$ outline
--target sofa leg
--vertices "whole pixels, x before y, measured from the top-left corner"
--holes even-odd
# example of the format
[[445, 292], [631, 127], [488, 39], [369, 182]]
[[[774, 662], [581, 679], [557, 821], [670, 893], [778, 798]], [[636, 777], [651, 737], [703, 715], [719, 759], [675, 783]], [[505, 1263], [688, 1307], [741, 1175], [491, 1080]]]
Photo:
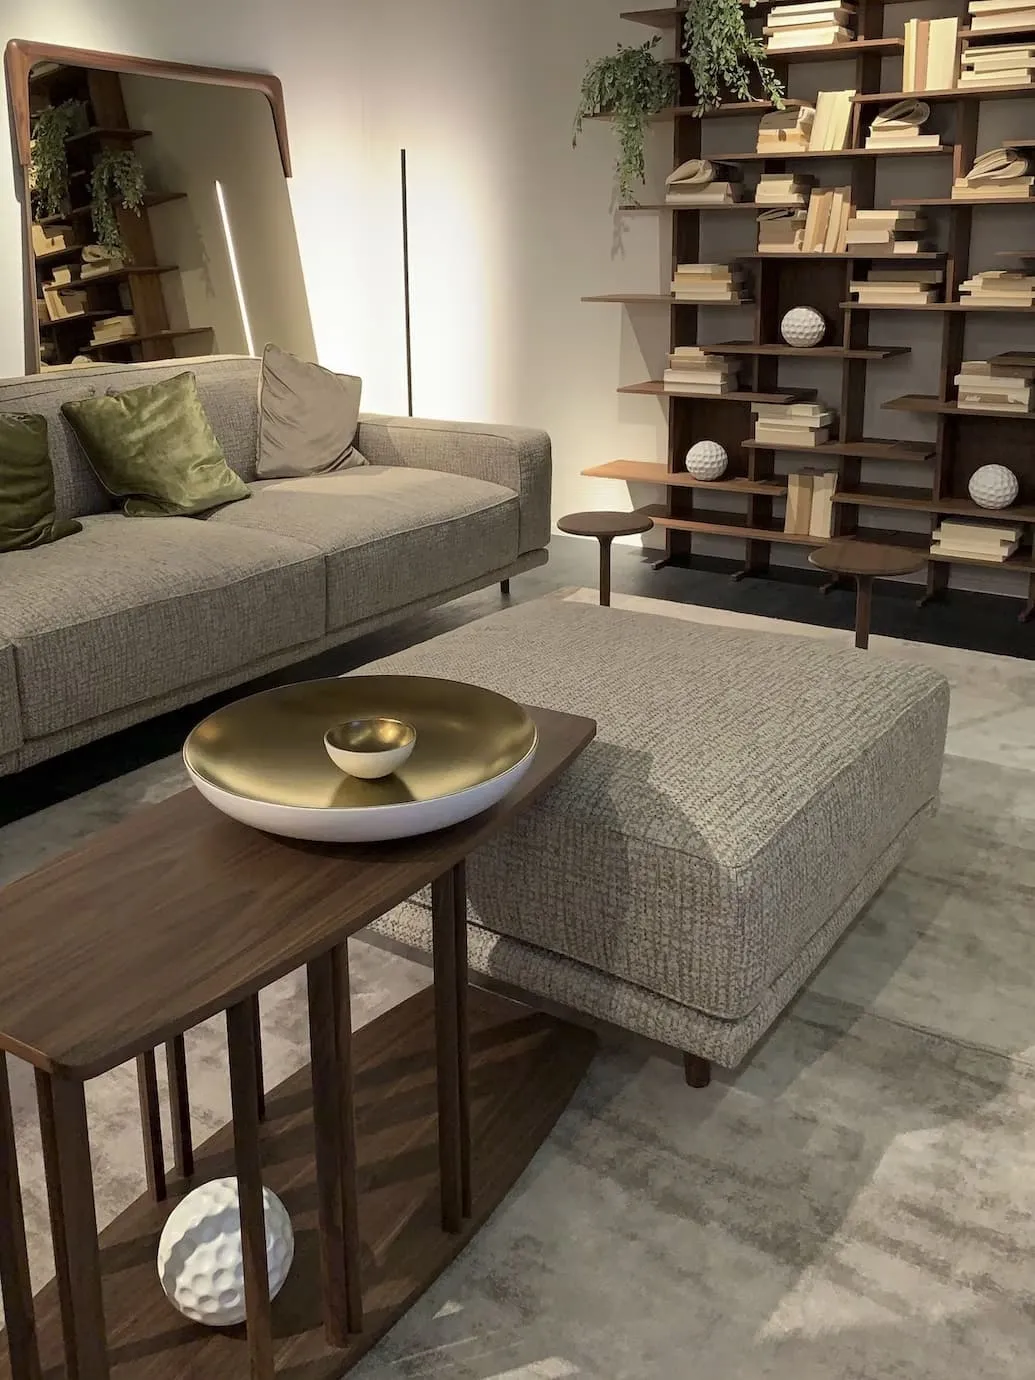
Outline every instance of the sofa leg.
[[701, 1089], [709, 1086], [711, 1079], [711, 1066], [709, 1061], [699, 1056], [689, 1053], [684, 1053], [684, 1068], [686, 1084], [692, 1088]]
[[505, 597], [509, 597], [510, 593], [510, 580], [507, 579], [500, 582], [500, 586], [501, 594]]

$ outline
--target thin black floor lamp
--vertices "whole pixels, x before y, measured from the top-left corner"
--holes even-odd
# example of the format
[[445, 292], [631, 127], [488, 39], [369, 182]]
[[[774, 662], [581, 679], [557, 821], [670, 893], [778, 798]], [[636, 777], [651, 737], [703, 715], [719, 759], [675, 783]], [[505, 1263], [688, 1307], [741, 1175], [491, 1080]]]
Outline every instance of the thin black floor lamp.
[[413, 417], [413, 383], [410, 282], [409, 243], [407, 169], [407, 150], [401, 149], [400, 154], [402, 235], [405, 345], [407, 396], [407, 416]]

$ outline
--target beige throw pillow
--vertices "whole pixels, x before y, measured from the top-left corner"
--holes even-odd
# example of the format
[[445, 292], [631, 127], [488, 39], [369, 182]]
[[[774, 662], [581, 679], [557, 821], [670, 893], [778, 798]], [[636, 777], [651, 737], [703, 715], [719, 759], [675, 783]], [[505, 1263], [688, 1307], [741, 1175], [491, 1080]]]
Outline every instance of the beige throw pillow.
[[358, 424], [362, 382], [358, 377], [341, 375], [300, 359], [274, 345], [265, 346], [259, 390], [259, 417], [257, 477], [263, 479], [301, 477], [333, 472], [368, 463], [354, 445]]

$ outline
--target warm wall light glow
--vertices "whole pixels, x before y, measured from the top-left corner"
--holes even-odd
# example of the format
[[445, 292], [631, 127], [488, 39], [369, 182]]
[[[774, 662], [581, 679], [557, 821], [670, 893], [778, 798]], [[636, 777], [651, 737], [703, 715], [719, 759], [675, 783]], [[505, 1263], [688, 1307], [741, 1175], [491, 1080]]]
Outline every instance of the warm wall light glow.
[[256, 352], [233, 239], [223, 187], [220, 181], [216, 180], [214, 185], [232, 274], [248, 353], [254, 357]]

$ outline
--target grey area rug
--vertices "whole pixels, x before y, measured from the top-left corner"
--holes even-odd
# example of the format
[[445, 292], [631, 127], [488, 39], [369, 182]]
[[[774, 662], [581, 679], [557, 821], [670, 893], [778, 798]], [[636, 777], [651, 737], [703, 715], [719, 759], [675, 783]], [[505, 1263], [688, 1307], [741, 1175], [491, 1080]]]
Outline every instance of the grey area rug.
[[[1023, 1380], [1035, 1368], [1035, 665], [975, 653], [874, 639], [873, 654], [911, 657], [940, 667], [954, 683], [942, 810], [908, 860], [748, 1063], [704, 1092], [687, 1091], [677, 1067], [615, 1047], [602, 1051], [558, 1127], [507, 1201], [464, 1254], [354, 1373], [359, 1380], [555, 1380]], [[145, 803], [181, 787], [181, 767], [170, 758], [0, 831], [0, 880], [10, 880]], [[134, 1073], [128, 1065], [89, 1086], [99, 1220], [108, 1221], [144, 1189]], [[36, 1287], [52, 1272], [32, 1078], [12, 1060], [13, 1091]], [[308, 1060], [304, 984], [290, 977], [262, 997], [267, 1077], [272, 1083]], [[355, 1019], [364, 1022], [426, 983], [426, 971], [360, 942], [352, 944]], [[192, 1111], [200, 1136], [230, 1116], [221, 1025], [213, 1021], [190, 1036]], [[680, 617], [844, 639], [844, 634], [634, 598], [615, 598], [622, 606]]]

